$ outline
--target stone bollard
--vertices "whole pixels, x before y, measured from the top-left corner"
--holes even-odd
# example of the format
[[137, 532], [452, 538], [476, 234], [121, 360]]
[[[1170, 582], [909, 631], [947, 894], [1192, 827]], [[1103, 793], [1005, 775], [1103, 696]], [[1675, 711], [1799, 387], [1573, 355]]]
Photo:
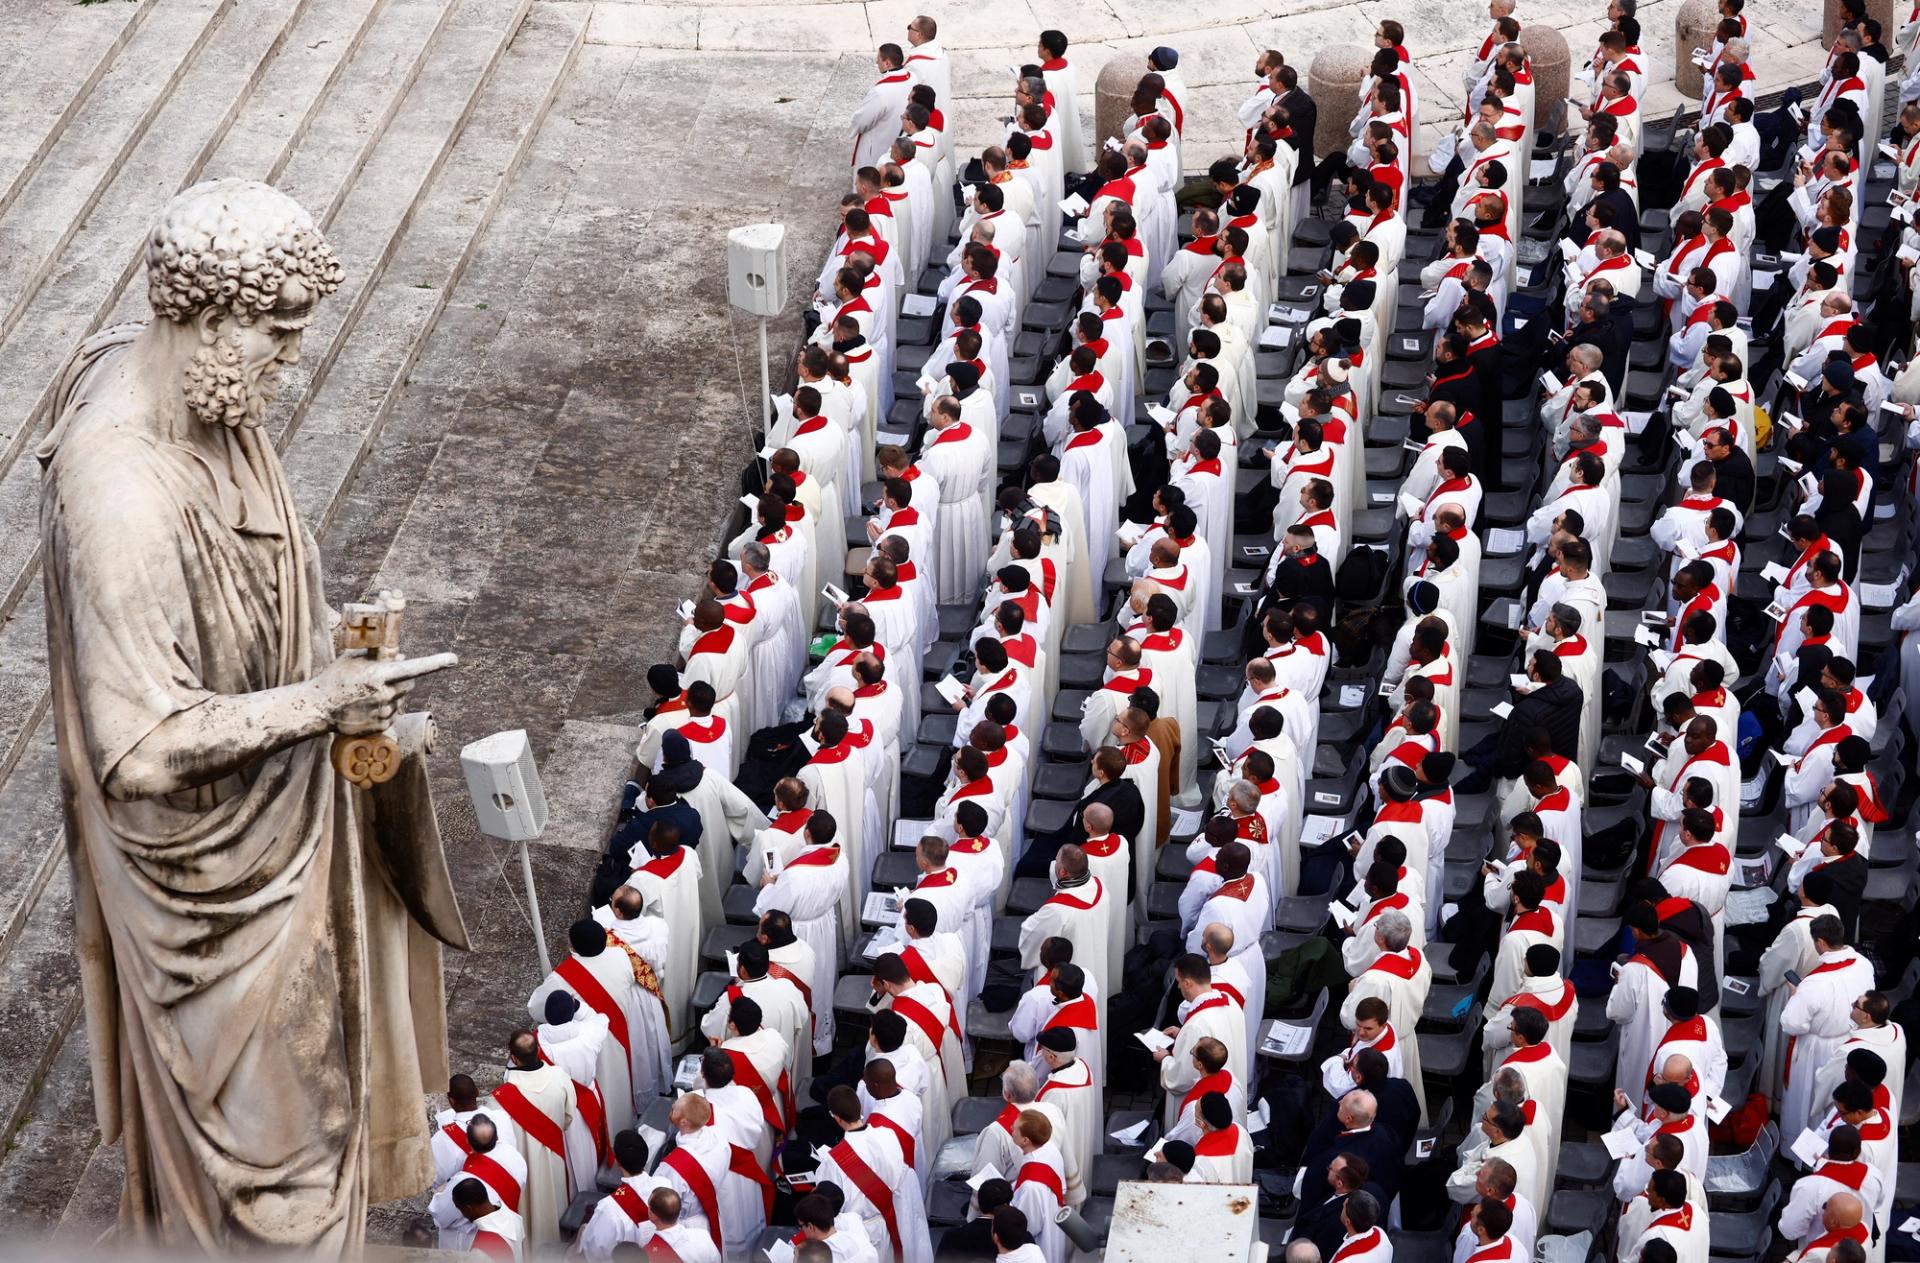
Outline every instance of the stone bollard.
[[[1864, 6], [1868, 16], [1880, 22], [1883, 30], [1883, 41], [1891, 44], [1894, 30], [1893, 11], [1893, 0], [1864, 0]], [[1823, 17], [1822, 38], [1823, 45], [1830, 46], [1842, 25], [1842, 7], [1838, 0], [1825, 0]]]
[[1367, 74], [1373, 53], [1373, 48], [1354, 44], [1325, 45], [1314, 53], [1306, 85], [1320, 112], [1315, 134], [1315, 157], [1321, 158], [1346, 150], [1351, 140], [1344, 124], [1357, 107], [1359, 86]]
[[1700, 100], [1703, 80], [1702, 72], [1692, 59], [1695, 49], [1711, 51], [1720, 15], [1715, 0], [1686, 0], [1676, 12], [1674, 46], [1674, 87], [1684, 98]]
[[1535, 116], [1533, 122], [1537, 128], [1545, 123], [1558, 105], [1567, 98], [1571, 71], [1571, 55], [1566, 41], [1558, 29], [1544, 23], [1528, 22], [1522, 25], [1519, 41], [1527, 51], [1535, 83]]
[[1110, 58], [1099, 71], [1095, 85], [1095, 123], [1090, 146], [1097, 160], [1104, 141], [1109, 138], [1123, 139], [1122, 128], [1132, 112], [1131, 103], [1134, 91], [1149, 68], [1144, 57], [1131, 56], [1123, 53]]

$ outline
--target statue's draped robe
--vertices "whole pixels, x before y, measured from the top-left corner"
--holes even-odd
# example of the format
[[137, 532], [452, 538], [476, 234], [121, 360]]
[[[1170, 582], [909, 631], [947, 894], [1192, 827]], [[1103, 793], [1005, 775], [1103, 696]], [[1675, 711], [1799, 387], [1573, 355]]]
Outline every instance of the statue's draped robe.
[[104, 1140], [125, 1142], [124, 1228], [163, 1242], [229, 1250], [258, 1243], [348, 1248], [363, 1238], [366, 1203], [424, 1190], [433, 1174], [421, 1106], [423, 1083], [446, 1075], [445, 1018], [437, 937], [465, 946], [418, 758], [372, 794], [354, 790], [331, 770], [327, 735], [298, 742], [212, 783], [157, 799], [115, 802], [102, 789], [114, 767], [162, 722], [215, 696], [252, 693], [308, 679], [333, 656], [316, 545], [300, 525], [277, 454], [261, 429], [223, 431], [230, 469], [218, 470], [126, 412], [128, 393], [114, 379], [137, 328], [116, 328], [82, 345], [59, 381], [53, 430], [41, 448], [49, 656], [96, 1108]]

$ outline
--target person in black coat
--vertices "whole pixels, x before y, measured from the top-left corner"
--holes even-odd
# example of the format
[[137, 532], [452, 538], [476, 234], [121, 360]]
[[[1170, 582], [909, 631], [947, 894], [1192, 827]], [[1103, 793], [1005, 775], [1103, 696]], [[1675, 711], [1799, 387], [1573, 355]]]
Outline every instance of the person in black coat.
[[1855, 826], [1836, 820], [1825, 832], [1820, 849], [1825, 856], [1814, 870], [1828, 879], [1829, 902], [1842, 922], [1849, 939], [1856, 935], [1868, 874], [1868, 860], [1857, 852], [1858, 831]]
[[1013, 1186], [1005, 1179], [997, 1178], [983, 1182], [975, 1194], [976, 1213], [961, 1225], [947, 1231], [936, 1246], [934, 1256], [937, 1263], [992, 1263], [1000, 1253], [993, 1239], [993, 1215], [998, 1209], [1012, 1204]]
[[1368, 1177], [1370, 1173], [1366, 1160], [1358, 1155], [1344, 1152], [1335, 1157], [1326, 1173], [1332, 1193], [1327, 1197], [1310, 1205], [1302, 1200], [1294, 1222], [1293, 1240], [1311, 1240], [1319, 1250], [1321, 1259], [1329, 1260], [1333, 1258], [1346, 1234], [1342, 1213], [1352, 1192], [1364, 1190], [1386, 1205], [1388, 1200], [1384, 1191]]
[[1822, 481], [1822, 505], [1812, 516], [1822, 532], [1841, 550], [1842, 577], [1851, 582], [1857, 573], [1862, 542], [1866, 529], [1860, 514], [1851, 498], [1852, 488], [1846, 485], [1850, 475], [1837, 470]]
[[[654, 824], [667, 821], [679, 826], [681, 845], [696, 850], [702, 837], [702, 821], [697, 810], [680, 799], [673, 777], [654, 775], [644, 789], [638, 781], [627, 782], [615, 831], [608, 843], [607, 854], [624, 856], [648, 836]], [[667, 764], [678, 765], [690, 759], [690, 746], [683, 734], [669, 731], [662, 738], [663, 772]], [[646, 805], [640, 804], [643, 791]]]
[[1594, 169], [1591, 179], [1600, 189], [1579, 215], [1573, 216], [1564, 235], [1577, 246], [1584, 245], [1594, 231], [1607, 228], [1616, 228], [1627, 238], [1629, 254], [1640, 245], [1638, 214], [1631, 195], [1621, 187], [1621, 171], [1611, 162], [1600, 162]]
[[1484, 295], [1470, 294], [1455, 318], [1456, 327], [1468, 337], [1467, 359], [1472, 368], [1472, 382], [1478, 394], [1470, 406], [1480, 433], [1479, 443], [1475, 450], [1483, 454], [1484, 465], [1477, 468], [1487, 492], [1502, 490], [1505, 485], [1502, 434], [1504, 415], [1504, 350], [1495, 328], [1496, 317], [1490, 301]]
[[1275, 576], [1268, 598], [1280, 608], [1292, 609], [1298, 604], [1312, 604], [1320, 609], [1323, 626], [1331, 622], [1335, 592], [1335, 578], [1331, 562], [1318, 552], [1312, 529], [1295, 525], [1287, 530], [1282, 540], [1283, 556], [1275, 570]]
[[1276, 103], [1286, 110], [1290, 133], [1285, 139], [1294, 149], [1297, 161], [1293, 183], [1296, 187], [1312, 180], [1316, 164], [1314, 141], [1317, 124], [1317, 104], [1310, 95], [1299, 87], [1299, 73], [1295, 67], [1289, 65], [1280, 67], [1274, 74], [1286, 89]]
[[1755, 474], [1752, 461], [1733, 439], [1732, 434], [1724, 428], [1714, 427], [1704, 432], [1702, 442], [1703, 455], [1714, 466], [1714, 494], [1725, 500], [1744, 516], [1750, 512], [1755, 492]]
[[1614, 294], [1611, 283], [1601, 278], [1588, 286], [1582, 306], [1581, 323], [1570, 337], [1574, 343], [1588, 342], [1598, 347], [1603, 355], [1602, 371], [1616, 400], [1623, 392], [1629, 357], [1635, 334], [1633, 311], [1639, 304], [1635, 298]]
[[1316, 1205], [1334, 1195], [1326, 1173], [1329, 1166], [1338, 1155], [1350, 1153], [1367, 1161], [1369, 1180], [1386, 1194], [1382, 1202], [1390, 1202], [1399, 1192], [1406, 1143], [1396, 1133], [1377, 1125], [1378, 1102], [1369, 1090], [1357, 1088], [1343, 1096], [1310, 1137], [1302, 1158], [1301, 1206]]
[[[1526, 751], [1526, 735], [1537, 727], [1546, 731], [1554, 754], [1569, 759], [1576, 758], [1584, 698], [1580, 686], [1564, 674], [1563, 663], [1552, 651], [1539, 650], [1530, 659], [1527, 673], [1536, 686], [1517, 699], [1508, 721], [1503, 723], [1494, 748], [1485, 765], [1495, 777], [1517, 777], [1533, 761]], [[1483, 765], [1470, 750], [1466, 759], [1477, 767]]]
[[1360, 1050], [1355, 1057], [1352, 1072], [1357, 1084], [1374, 1095], [1376, 1105], [1375, 1126], [1398, 1138], [1402, 1154], [1412, 1144], [1419, 1126], [1421, 1112], [1418, 1098], [1407, 1079], [1392, 1077], [1387, 1057], [1374, 1048]]
[[1046, 876], [1060, 848], [1067, 844], [1082, 845], [1089, 836], [1084, 821], [1086, 809], [1097, 803], [1108, 807], [1113, 817], [1111, 831], [1127, 838], [1138, 837], [1145, 823], [1144, 801], [1137, 785], [1125, 778], [1126, 758], [1117, 748], [1109, 746], [1095, 752], [1090, 766], [1094, 785], [1079, 801], [1067, 825], [1051, 833], [1030, 835], [1029, 847], [1016, 865], [1015, 876]]

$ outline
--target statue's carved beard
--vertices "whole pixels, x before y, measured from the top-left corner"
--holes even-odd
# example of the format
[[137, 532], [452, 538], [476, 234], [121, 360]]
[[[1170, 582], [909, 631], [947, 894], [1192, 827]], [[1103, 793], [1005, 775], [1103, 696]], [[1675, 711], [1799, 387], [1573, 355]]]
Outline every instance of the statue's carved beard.
[[261, 426], [267, 405], [273, 400], [273, 375], [264, 372], [257, 383], [248, 382], [242, 355], [242, 341], [239, 333], [231, 333], [197, 350], [185, 368], [185, 396], [188, 407], [202, 422], [236, 428]]

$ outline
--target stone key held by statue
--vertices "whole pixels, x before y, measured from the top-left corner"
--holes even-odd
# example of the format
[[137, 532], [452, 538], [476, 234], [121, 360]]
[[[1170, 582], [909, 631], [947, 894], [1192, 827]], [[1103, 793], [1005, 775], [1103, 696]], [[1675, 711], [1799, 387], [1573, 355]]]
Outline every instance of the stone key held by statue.
[[[342, 621], [336, 633], [336, 648], [341, 652], [366, 652], [379, 662], [400, 661], [399, 638], [406, 602], [400, 590], [381, 590], [371, 603], [349, 603], [342, 608]], [[373, 734], [335, 736], [331, 750], [331, 763], [340, 776], [361, 789], [389, 781], [396, 774], [402, 754], [391, 728]], [[419, 670], [408, 675], [429, 673], [457, 664], [457, 657], [449, 652], [416, 660]]]

